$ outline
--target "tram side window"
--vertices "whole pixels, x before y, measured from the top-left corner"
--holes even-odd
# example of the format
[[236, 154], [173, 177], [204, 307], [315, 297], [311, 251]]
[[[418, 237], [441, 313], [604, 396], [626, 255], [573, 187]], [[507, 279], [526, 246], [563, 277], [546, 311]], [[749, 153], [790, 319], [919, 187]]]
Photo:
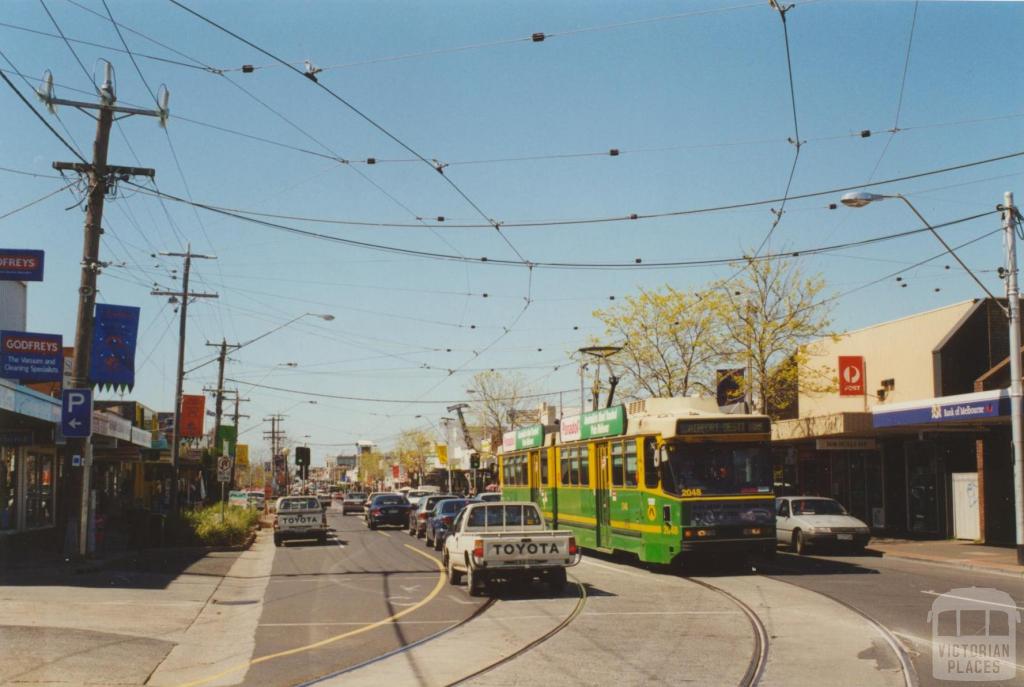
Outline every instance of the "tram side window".
[[625, 487], [635, 487], [638, 485], [637, 476], [637, 446], [635, 440], [628, 440], [625, 444]]
[[568, 485], [570, 482], [570, 451], [567, 449], [561, 449], [559, 452], [559, 459], [561, 474], [561, 485]]
[[520, 485], [526, 485], [528, 480], [527, 480], [525, 456], [519, 456], [517, 463], [517, 483]]
[[585, 445], [579, 448], [579, 453], [580, 457], [579, 462], [579, 474], [578, 483], [582, 485], [589, 486], [590, 484], [589, 461], [589, 447]]
[[540, 455], [540, 478], [542, 486], [549, 486], [549, 471], [548, 456], [546, 452], [542, 451]]
[[657, 488], [659, 481], [658, 469], [656, 463], [657, 449], [654, 439], [646, 439], [644, 446], [644, 460], [645, 486], [649, 488]]
[[570, 452], [570, 484], [575, 485], [580, 485], [580, 473], [579, 471], [580, 455], [579, 447], [574, 447]]
[[623, 486], [623, 444], [620, 442], [613, 442], [611, 445], [611, 482], [613, 486]]

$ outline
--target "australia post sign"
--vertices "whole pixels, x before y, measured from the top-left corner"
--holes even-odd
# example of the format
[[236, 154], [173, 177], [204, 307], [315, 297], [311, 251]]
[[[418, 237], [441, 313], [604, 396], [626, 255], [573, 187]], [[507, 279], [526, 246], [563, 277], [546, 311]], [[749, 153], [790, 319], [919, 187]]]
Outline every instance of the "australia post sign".
[[0, 377], [16, 379], [22, 382], [40, 382], [61, 381], [63, 373], [63, 352], [61, 335], [13, 331], [0, 331]]
[[44, 251], [38, 250], [0, 249], [0, 281], [43, 281]]
[[839, 396], [864, 396], [866, 387], [864, 360], [862, 356], [838, 356]]

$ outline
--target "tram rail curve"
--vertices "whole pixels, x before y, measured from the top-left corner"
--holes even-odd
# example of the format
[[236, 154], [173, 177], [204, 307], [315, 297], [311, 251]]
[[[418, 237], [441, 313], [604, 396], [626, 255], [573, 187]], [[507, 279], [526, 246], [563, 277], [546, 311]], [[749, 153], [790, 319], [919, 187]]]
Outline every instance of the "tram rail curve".
[[707, 582], [689, 577], [683, 577], [683, 579], [720, 594], [728, 599], [738, 607], [747, 617], [752, 629], [754, 641], [754, 647], [747, 669], [739, 683], [739, 687], [753, 687], [759, 684], [767, 664], [769, 651], [769, 637], [766, 627], [753, 608], [732, 594], [721, 588]]

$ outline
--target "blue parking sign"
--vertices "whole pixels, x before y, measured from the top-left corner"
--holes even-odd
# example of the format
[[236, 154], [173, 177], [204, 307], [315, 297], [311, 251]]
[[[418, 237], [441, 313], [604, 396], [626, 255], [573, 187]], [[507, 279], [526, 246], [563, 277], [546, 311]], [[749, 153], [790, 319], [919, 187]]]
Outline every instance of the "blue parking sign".
[[66, 438], [87, 438], [92, 434], [91, 429], [93, 406], [93, 393], [91, 389], [63, 389], [61, 421], [62, 431]]

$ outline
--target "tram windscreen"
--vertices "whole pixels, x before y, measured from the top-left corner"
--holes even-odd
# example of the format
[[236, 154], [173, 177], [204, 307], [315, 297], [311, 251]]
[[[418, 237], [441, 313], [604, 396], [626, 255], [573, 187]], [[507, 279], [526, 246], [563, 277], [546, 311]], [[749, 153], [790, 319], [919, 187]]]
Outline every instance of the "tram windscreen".
[[766, 445], [747, 443], [710, 443], [666, 444], [667, 460], [662, 463], [662, 483], [665, 490], [678, 495], [772, 494], [772, 457]]

